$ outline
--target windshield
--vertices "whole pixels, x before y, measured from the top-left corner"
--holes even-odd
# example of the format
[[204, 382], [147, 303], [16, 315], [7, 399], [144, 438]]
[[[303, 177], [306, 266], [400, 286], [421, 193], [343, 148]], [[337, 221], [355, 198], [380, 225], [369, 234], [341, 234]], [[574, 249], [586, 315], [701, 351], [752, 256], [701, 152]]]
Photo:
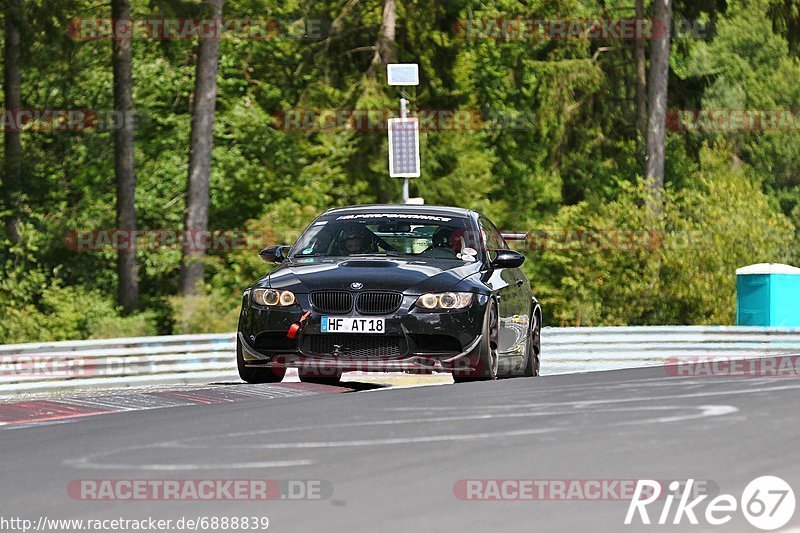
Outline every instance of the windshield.
[[399, 213], [374, 213], [351, 215], [330, 215], [319, 218], [306, 229], [290, 252], [290, 257], [394, 256], [414, 256], [425, 258], [465, 261], [476, 261], [480, 255], [475, 232], [470, 230], [468, 218]]

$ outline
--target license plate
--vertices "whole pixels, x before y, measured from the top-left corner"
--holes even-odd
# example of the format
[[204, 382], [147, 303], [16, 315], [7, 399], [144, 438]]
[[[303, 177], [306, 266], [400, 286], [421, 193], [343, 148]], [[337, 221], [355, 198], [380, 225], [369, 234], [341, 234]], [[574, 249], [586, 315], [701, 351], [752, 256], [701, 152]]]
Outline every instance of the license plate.
[[385, 318], [354, 318], [350, 317], [340, 318], [329, 317], [323, 316], [321, 322], [321, 333], [365, 333], [380, 334], [385, 332]]

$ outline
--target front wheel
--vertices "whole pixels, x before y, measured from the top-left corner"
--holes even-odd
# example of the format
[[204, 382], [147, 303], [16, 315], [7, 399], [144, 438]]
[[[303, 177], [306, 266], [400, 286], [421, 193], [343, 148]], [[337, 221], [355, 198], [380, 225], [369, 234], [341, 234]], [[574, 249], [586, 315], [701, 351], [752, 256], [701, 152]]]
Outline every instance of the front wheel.
[[479, 361], [476, 369], [468, 371], [454, 371], [453, 378], [456, 383], [475, 381], [493, 380], [497, 379], [499, 361], [498, 354], [499, 323], [497, 307], [495, 301], [490, 299], [485, 316], [479, 352]]
[[236, 351], [237, 367], [240, 378], [244, 381], [251, 384], [276, 383], [281, 382], [285, 374], [285, 368], [275, 368], [271, 367], [259, 368], [245, 366], [245, 362], [243, 356], [241, 341], [237, 335], [237, 346]]

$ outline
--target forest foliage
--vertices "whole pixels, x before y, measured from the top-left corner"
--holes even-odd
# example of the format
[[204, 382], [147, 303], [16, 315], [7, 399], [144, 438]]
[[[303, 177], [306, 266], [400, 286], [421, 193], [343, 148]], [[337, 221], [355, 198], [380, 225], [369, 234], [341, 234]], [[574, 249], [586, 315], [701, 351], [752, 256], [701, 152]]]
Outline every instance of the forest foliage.
[[[527, 253], [525, 269], [543, 306], [547, 325], [731, 324], [735, 318], [735, 268], [758, 262], [800, 263], [800, 42], [797, 0], [675, 0], [668, 103], [669, 110], [788, 111], [788, 123], [776, 128], [671, 128], [667, 135], [665, 189], [656, 199], [644, 179], [644, 144], [636, 129], [633, 40], [467, 38], [458, 27], [466, 19], [633, 18], [635, 0], [398, 0], [397, 5], [397, 59], [420, 64], [421, 85], [409, 92], [411, 112], [444, 111], [484, 117], [480, 127], [429, 129], [422, 132], [422, 177], [413, 181], [411, 193], [428, 202], [483, 210], [501, 229], [532, 232], [527, 242], [514, 243]], [[299, 110], [353, 110], [397, 114], [399, 91], [386, 85], [385, 72], [369, 70], [382, 12], [383, 1], [226, 0], [225, 19], [267, 18], [278, 28], [266, 39], [224, 39], [221, 45], [211, 181], [209, 228], [258, 236], [239, 249], [212, 251], [207, 257], [204, 295], [179, 298], [180, 247], [156, 246], [138, 250], [141, 310], [124, 317], [114, 298], [117, 279], [114, 248], [78, 252], [70, 248], [69, 232], [114, 228], [115, 181], [112, 133], [102, 128], [23, 132], [23, 192], [18, 206], [20, 239], [0, 231], [0, 343], [80, 338], [234, 330], [241, 291], [269, 268], [256, 257], [261, 245], [288, 243], [319, 211], [336, 206], [400, 201], [400, 181], [388, 178], [386, 131], [337, 128], [286, 128], [286, 113]], [[184, 218], [189, 135], [197, 40], [133, 40], [133, 95], [136, 108], [136, 211], [141, 229], [180, 231]], [[71, 20], [110, 18], [109, 3], [78, 0], [31, 0], [23, 3], [22, 99], [26, 108], [110, 111], [113, 107], [111, 41], [78, 38], [69, 31]], [[203, 18], [203, 1], [133, 1], [133, 18]], [[0, 217], [8, 217], [12, 206], [0, 206]]]

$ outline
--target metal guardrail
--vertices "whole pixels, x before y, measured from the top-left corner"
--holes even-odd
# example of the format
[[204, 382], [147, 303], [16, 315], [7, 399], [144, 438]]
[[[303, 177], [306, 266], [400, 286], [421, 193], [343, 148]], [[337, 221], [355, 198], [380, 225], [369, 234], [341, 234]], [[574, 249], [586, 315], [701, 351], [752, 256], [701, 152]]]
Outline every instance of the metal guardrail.
[[[186, 335], [6, 345], [0, 346], [0, 395], [53, 390], [105, 386], [110, 387], [162, 383], [180, 383], [238, 379], [235, 369], [235, 334]], [[545, 328], [543, 332], [542, 373], [547, 374], [580, 371], [603, 370], [661, 364], [670, 358], [679, 357], [729, 356], [734, 357], [777, 355], [800, 352], [800, 329], [727, 326], [659, 326], [653, 327]]]
[[165, 383], [184, 383], [236, 378], [235, 365], [235, 335], [231, 334], [186, 335], [23, 344], [0, 346], [0, 395], [88, 387], [111, 387]]

